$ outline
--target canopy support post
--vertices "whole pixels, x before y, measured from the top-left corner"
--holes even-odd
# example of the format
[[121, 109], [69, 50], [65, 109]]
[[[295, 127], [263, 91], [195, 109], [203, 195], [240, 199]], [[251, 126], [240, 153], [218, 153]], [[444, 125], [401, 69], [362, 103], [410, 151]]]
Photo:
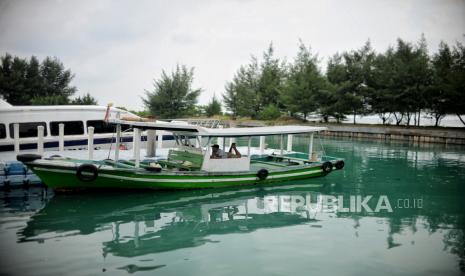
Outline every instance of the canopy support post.
[[249, 136], [248, 139], [248, 143], [247, 156], [250, 157], [251, 143], [251, 136]]
[[117, 163], [119, 159], [120, 144], [121, 138], [121, 124], [117, 124], [116, 127], [116, 133], [115, 150], [115, 162]]
[[284, 153], [283, 143], [284, 141], [283, 142], [284, 138], [284, 136], [282, 133], [280, 136], [280, 155], [283, 155]]
[[14, 150], [16, 154], [18, 154], [20, 150], [19, 135], [19, 123], [14, 123], [13, 128], [14, 146]]
[[163, 146], [163, 136], [162, 134], [158, 134], [156, 144], [157, 142], [157, 146], [158, 148], [162, 148]]
[[141, 133], [141, 129], [137, 128], [135, 128], [134, 131], [134, 136], [135, 140], [133, 142], [133, 146], [135, 161], [135, 168], [139, 168], [140, 166], [140, 151]]
[[230, 137], [229, 146], [231, 147], [233, 143], [236, 143], [236, 141], [235, 137]]
[[292, 134], [288, 134], [287, 141], [287, 151], [290, 152], [292, 151], [293, 140], [293, 136]]
[[59, 125], [59, 151], [64, 151], [64, 125], [65, 124], [61, 123]]
[[308, 157], [309, 161], [312, 160], [313, 147], [313, 143], [314, 133], [311, 133], [310, 136], [309, 149], [308, 153]]
[[206, 146], [206, 149], [204, 155], [204, 160], [207, 160], [205, 159], [210, 158], [210, 151], [211, 139], [213, 138], [209, 137], [208, 138]]
[[201, 147], [201, 142], [202, 136], [196, 136], [196, 142], [195, 147], [197, 148], [201, 148], [202, 146]]
[[44, 127], [43, 125], [39, 125], [37, 128], [38, 137], [37, 144], [37, 152], [39, 155], [43, 155], [44, 151]]
[[88, 158], [89, 160], [93, 160], [94, 141], [94, 127], [88, 127]]
[[146, 156], [149, 157], [155, 157], [156, 153], [156, 145], [155, 147], [156, 139], [156, 130], [150, 129], [148, 129], [147, 132], [147, 139], [146, 152]]
[[265, 136], [260, 136], [260, 154], [262, 155], [264, 154], [265, 144]]

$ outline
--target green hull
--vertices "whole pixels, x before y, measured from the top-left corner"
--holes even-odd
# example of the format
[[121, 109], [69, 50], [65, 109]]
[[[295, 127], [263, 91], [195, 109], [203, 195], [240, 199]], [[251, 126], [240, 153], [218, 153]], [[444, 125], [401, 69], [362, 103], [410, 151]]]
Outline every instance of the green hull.
[[268, 177], [263, 180], [258, 179], [256, 172], [249, 171], [223, 174], [217, 173], [209, 173], [200, 171], [194, 172], [179, 172], [175, 173], [165, 172], [148, 172], [144, 170], [112, 169], [99, 169], [97, 178], [90, 182], [85, 182], [78, 179], [76, 175], [76, 167], [39, 164], [33, 162], [28, 165], [41, 180], [49, 187], [57, 189], [102, 188], [107, 189], [111, 188], [126, 189], [185, 189], [214, 188], [262, 184], [280, 182], [321, 176], [325, 175], [320, 165], [305, 166], [274, 171], [270, 171]]

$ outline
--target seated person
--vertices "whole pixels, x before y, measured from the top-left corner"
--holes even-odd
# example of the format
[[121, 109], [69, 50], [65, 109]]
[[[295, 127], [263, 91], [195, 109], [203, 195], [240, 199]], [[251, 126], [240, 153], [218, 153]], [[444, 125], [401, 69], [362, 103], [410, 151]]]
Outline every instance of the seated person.
[[[212, 159], [234, 158], [240, 158], [241, 156], [240, 152], [238, 151], [236, 147], [236, 143], [232, 143], [232, 144], [227, 154], [223, 151], [219, 149], [219, 145], [216, 144], [212, 146], [212, 155], [209, 157]], [[234, 150], [234, 154], [232, 153]]]

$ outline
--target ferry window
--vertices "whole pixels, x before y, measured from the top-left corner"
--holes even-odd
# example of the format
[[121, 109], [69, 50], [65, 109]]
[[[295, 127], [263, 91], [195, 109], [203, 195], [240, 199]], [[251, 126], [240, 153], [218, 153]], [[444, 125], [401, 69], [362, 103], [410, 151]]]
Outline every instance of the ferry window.
[[111, 133], [115, 131], [115, 126], [111, 124], [109, 124], [102, 120], [90, 120], [88, 121], [87, 122], [87, 127], [91, 127], [90, 126], [94, 127], [94, 133]]
[[5, 124], [0, 124], [0, 139], [2, 139], [6, 138], [6, 129]]
[[63, 121], [61, 122], [51, 122], [50, 125], [50, 131], [52, 136], [58, 136], [59, 134], [59, 124], [62, 123], [64, 124], [64, 135], [77, 135], [84, 134], [84, 125], [82, 121]]
[[[44, 122], [29, 122], [27, 123], [19, 123], [19, 138], [36, 137], [37, 137], [38, 133], [37, 132], [37, 127], [40, 126], [44, 126], [44, 136], [47, 136], [47, 132], [46, 123]], [[11, 138], [14, 138], [14, 123], [10, 123], [9, 125], [10, 135]]]

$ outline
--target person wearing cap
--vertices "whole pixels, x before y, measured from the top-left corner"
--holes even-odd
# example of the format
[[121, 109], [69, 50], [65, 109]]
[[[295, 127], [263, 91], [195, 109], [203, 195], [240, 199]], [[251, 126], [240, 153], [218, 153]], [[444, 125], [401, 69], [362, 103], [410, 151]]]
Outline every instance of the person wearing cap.
[[[213, 159], [233, 158], [240, 158], [241, 156], [240, 152], [237, 150], [236, 143], [232, 143], [232, 144], [228, 152], [229, 153], [226, 153], [219, 148], [219, 145], [216, 144], [212, 146], [212, 155], [209, 157]], [[234, 155], [233, 153], [234, 150]]]

